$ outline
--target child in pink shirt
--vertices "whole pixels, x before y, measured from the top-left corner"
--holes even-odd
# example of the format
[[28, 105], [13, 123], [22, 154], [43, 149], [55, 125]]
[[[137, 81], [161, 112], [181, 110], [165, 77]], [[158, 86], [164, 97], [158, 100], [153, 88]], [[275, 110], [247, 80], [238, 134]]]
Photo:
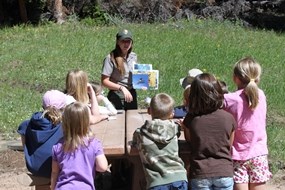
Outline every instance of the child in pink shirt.
[[261, 67], [253, 58], [247, 57], [237, 62], [234, 67], [233, 75], [233, 79], [238, 88], [235, 92], [224, 94], [224, 109], [232, 114], [236, 119], [238, 126], [235, 132], [235, 136], [232, 149], [232, 156], [234, 163], [234, 172], [235, 190], [265, 190], [266, 188], [265, 184], [270, 178], [272, 174], [269, 170], [267, 157], [268, 153], [267, 143], [266, 122], [266, 111], [267, 107], [265, 94], [258, 86], [260, 79], [261, 71]]

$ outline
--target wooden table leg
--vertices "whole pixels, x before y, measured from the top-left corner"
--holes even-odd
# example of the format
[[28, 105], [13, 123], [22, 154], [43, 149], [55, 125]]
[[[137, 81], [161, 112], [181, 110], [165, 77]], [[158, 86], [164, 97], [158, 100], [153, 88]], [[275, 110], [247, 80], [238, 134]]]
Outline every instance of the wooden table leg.
[[132, 164], [132, 190], [145, 190], [146, 188], [146, 183], [143, 168], [141, 161], [139, 156], [129, 156], [129, 159]]
[[24, 0], [18, 0], [20, 15], [21, 19], [23, 22], [27, 22], [28, 20], [26, 8]]

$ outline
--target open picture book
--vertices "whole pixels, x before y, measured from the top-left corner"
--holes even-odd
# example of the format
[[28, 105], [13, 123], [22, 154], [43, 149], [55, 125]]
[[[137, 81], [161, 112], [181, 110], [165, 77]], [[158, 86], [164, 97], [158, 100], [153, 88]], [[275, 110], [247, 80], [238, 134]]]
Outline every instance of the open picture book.
[[157, 90], [158, 89], [159, 79], [159, 71], [157, 70], [153, 70], [151, 64], [134, 64], [133, 66], [132, 81], [134, 90], [135, 89], [153, 90]]

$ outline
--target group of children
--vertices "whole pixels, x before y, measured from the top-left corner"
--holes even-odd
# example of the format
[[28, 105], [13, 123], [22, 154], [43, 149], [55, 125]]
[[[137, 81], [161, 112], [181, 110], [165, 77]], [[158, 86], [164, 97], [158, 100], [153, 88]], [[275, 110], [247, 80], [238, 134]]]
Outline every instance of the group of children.
[[[84, 149], [92, 146], [94, 148], [92, 155], [88, 154], [89, 157], [96, 156], [96, 162], [93, 166], [87, 159], [83, 159], [85, 155], [80, 155], [87, 166], [92, 168], [92, 179], [95, 175], [96, 165], [102, 162], [97, 161], [97, 157], [103, 154], [102, 148], [100, 142], [93, 143], [93, 136], [89, 134], [89, 125], [97, 123], [108, 118], [109, 116], [116, 115], [118, 109], [137, 109], [137, 102], [136, 91], [132, 88], [129, 80], [131, 69], [130, 65], [137, 61], [136, 54], [132, 51], [132, 34], [127, 30], [122, 30], [116, 34], [116, 47], [103, 61], [102, 77], [101, 80], [103, 85], [109, 89], [108, 98], [104, 97], [101, 84], [97, 82], [89, 82], [87, 73], [78, 69], [72, 70], [67, 73], [64, 92], [53, 90], [48, 91], [44, 94], [43, 101], [43, 111], [34, 113], [31, 118], [21, 123], [18, 128], [18, 132], [21, 136], [24, 149], [26, 164], [29, 171], [36, 176], [45, 177], [49, 179], [52, 173], [52, 182], [51, 187], [57, 189], [61, 189], [66, 187], [71, 188], [67, 185], [73, 182], [69, 181], [78, 179], [65, 178], [65, 165], [71, 164], [65, 160], [65, 156], [71, 155], [72, 156], [85, 152], [89, 152]], [[88, 184], [82, 189], [95, 189], [94, 184], [92, 187], [91, 177], [85, 176], [90, 174], [68, 170], [66, 172], [75, 172], [75, 175], [80, 178], [81, 182]], [[88, 109], [88, 116], [82, 117], [79, 111], [83, 111], [85, 105]], [[106, 165], [99, 166], [99, 171], [104, 171]], [[98, 101], [102, 102], [103, 106], [99, 106]], [[74, 123], [66, 123], [72, 119]], [[127, 68], [123, 65], [127, 63]], [[70, 111], [69, 115], [65, 114]], [[72, 159], [67, 159], [71, 162]], [[78, 109], [78, 112], [74, 111]]]
[[[226, 84], [216, 79], [214, 75], [195, 69], [189, 71], [189, 76], [180, 80], [184, 90], [184, 100], [182, 106], [176, 107], [172, 97], [162, 92], [152, 97], [148, 111], [152, 118], [134, 132], [133, 143], [139, 150], [147, 184], [146, 188], [150, 190], [182, 190], [191, 188], [193, 190], [212, 190], [216, 189], [225, 190], [265, 190], [265, 183], [272, 177], [268, 167], [268, 156], [266, 126], [266, 98], [262, 90], [258, 88], [261, 72], [261, 67], [253, 58], [247, 57], [238, 61], [234, 66], [233, 79], [238, 89], [234, 92], [227, 92]], [[21, 134], [27, 168], [34, 175], [46, 177], [51, 179], [51, 189], [95, 189], [94, 182], [96, 171], [103, 172], [107, 170], [108, 165], [101, 142], [96, 139], [89, 128], [90, 124], [95, 124], [117, 113], [117, 109], [137, 109], [136, 91], [132, 87], [129, 80], [132, 62], [137, 60], [136, 54], [132, 52], [132, 34], [127, 30], [123, 30], [116, 35], [116, 48], [104, 59], [101, 80], [103, 85], [109, 89], [108, 98], [104, 97], [100, 83], [89, 83], [87, 73], [81, 70], [71, 70], [66, 77], [66, 88], [64, 92], [53, 90], [48, 91], [44, 94], [42, 103], [44, 111], [34, 113], [30, 119], [25, 121], [19, 126], [18, 131]], [[178, 138], [180, 134], [182, 129], [191, 151], [189, 171], [179, 156]], [[103, 102], [104, 106], [99, 107], [99, 101]]]
[[[183, 86], [185, 89], [184, 94], [189, 94], [185, 96], [183, 111], [180, 107], [174, 108], [172, 98], [168, 95], [163, 93], [155, 95], [151, 100], [149, 111], [152, 117], [152, 121], [146, 121], [144, 125], [135, 131], [133, 141], [139, 150], [142, 163], [144, 168], [147, 184], [147, 189], [155, 190], [162, 189], [182, 189], [203, 190], [266, 190], [266, 182], [270, 179], [272, 174], [269, 170], [266, 128], [266, 98], [263, 91], [258, 86], [261, 73], [261, 66], [252, 57], [245, 57], [237, 62], [234, 67], [233, 76], [233, 80], [237, 87], [236, 92], [228, 92], [224, 82], [217, 80], [213, 74], [199, 72], [196, 76], [191, 76], [191, 70], [189, 71], [188, 84]], [[191, 152], [189, 156], [190, 160], [190, 167], [187, 174], [179, 155], [177, 139], [179, 135], [179, 125], [184, 132], [185, 138], [189, 145]], [[180, 113], [186, 113], [181, 120], [174, 120], [175, 113], [179, 119], [183, 114]], [[189, 184], [188, 188], [186, 175], [188, 175]]]
[[[95, 124], [113, 115], [117, 115], [117, 111], [109, 100], [103, 95], [103, 91], [99, 82], [88, 82], [88, 77], [86, 72], [77, 69], [68, 72], [66, 78], [66, 89], [62, 92], [58, 90], [49, 90], [43, 95], [42, 102], [43, 111], [34, 113], [31, 118], [21, 123], [18, 128], [18, 132], [21, 136], [27, 169], [35, 176], [44, 177], [48, 179], [43, 183], [51, 184], [51, 189], [94, 189], [95, 170], [99, 172], [103, 172], [107, 170], [107, 160], [104, 154], [102, 145], [100, 141], [96, 140], [89, 127], [91, 124]], [[70, 177], [66, 177], [75, 174], [76, 178]], [[98, 106], [100, 102], [103, 106]], [[73, 183], [72, 187], [68, 186]]]

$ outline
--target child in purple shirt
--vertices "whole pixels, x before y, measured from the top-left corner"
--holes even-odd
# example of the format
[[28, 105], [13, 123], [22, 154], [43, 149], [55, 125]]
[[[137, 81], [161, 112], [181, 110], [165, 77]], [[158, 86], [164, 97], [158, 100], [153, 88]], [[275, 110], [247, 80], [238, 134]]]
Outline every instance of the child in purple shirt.
[[232, 156], [234, 163], [234, 172], [235, 190], [253, 190], [257, 189], [262, 190], [266, 189], [265, 183], [271, 178], [271, 172], [269, 171], [267, 155], [268, 155], [266, 125], [266, 98], [263, 91], [257, 85], [260, 80], [261, 71], [261, 67], [252, 57], [246, 57], [237, 62], [234, 67], [233, 76], [233, 80], [237, 86], [238, 90], [232, 93], [224, 94], [224, 109], [232, 114], [236, 120], [238, 125], [233, 143], [232, 152]]
[[101, 142], [96, 139], [89, 128], [89, 108], [84, 103], [76, 102], [69, 105], [64, 110], [62, 127], [64, 136], [62, 141], [52, 147], [52, 163], [51, 186], [51, 190], [58, 190], [62, 189], [75, 190], [79, 189], [90, 190], [95, 190], [94, 182], [95, 176], [95, 171], [104, 172], [107, 170], [108, 166], [107, 160], [104, 154]]

